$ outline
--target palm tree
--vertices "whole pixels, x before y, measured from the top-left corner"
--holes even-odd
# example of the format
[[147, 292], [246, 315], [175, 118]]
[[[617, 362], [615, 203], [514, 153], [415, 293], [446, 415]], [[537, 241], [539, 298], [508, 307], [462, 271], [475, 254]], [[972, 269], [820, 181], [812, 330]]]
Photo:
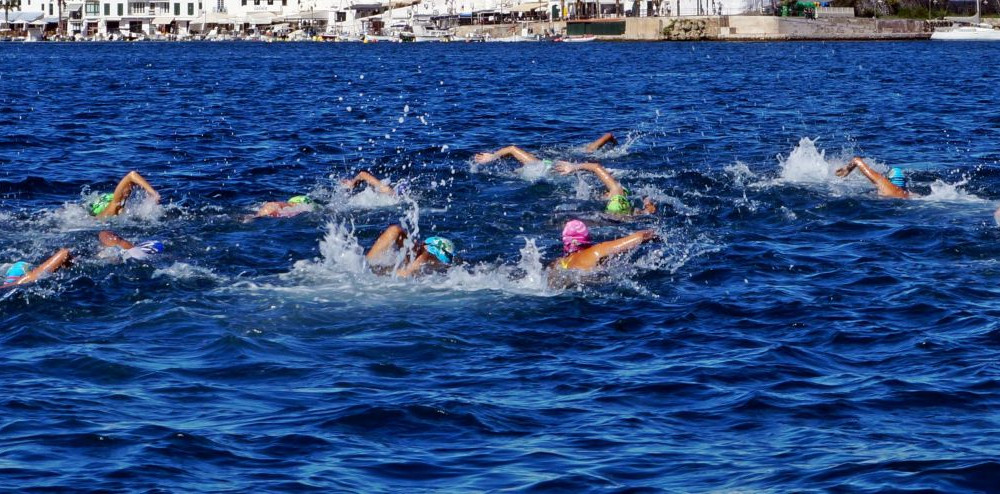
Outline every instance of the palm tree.
[[4, 17], [5, 23], [9, 31], [10, 28], [9, 19], [9, 10], [20, 10], [21, 5], [20, 0], [0, 0], [0, 8], [3, 8], [5, 14]]

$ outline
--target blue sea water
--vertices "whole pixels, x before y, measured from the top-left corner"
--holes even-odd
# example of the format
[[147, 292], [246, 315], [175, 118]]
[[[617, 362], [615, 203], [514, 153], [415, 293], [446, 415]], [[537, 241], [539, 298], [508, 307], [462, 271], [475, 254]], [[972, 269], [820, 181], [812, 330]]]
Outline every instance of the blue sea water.
[[[21, 259], [37, 263], [62, 246], [73, 250], [73, 267], [0, 299], [0, 474], [5, 488], [84, 491], [605, 492], [996, 492], [1000, 487], [1000, 302], [1000, 229], [992, 216], [1000, 195], [998, 90], [1000, 47], [994, 44], [870, 43], [403, 45], [303, 44], [0, 44], [0, 268]], [[597, 180], [516, 171], [514, 162], [474, 165], [473, 154], [515, 143], [545, 158], [600, 161], [634, 192], [660, 204], [656, 216], [622, 222], [602, 217]], [[571, 217], [585, 219], [598, 240], [652, 227], [662, 238], [568, 289], [549, 287], [543, 267], [561, 254], [560, 226]], [[461, 265], [415, 280], [375, 276], [363, 264], [362, 252], [387, 225], [401, 222], [421, 236], [445, 235], [457, 243]], [[133, 200], [124, 216], [98, 222], [82, 205], [134, 168], [164, 196], [159, 207]], [[916, 200], [880, 199], [862, 175], [836, 179], [832, 171], [856, 154], [878, 167], [904, 166]], [[104, 228], [134, 240], [163, 239], [167, 253], [149, 262], [117, 262], [98, 247], [97, 232]], [[242, 220], [263, 202], [302, 193], [321, 200], [322, 210], [288, 219]], [[410, 195], [399, 200], [341, 190], [338, 181], [364, 169], [409, 187]], [[589, 155], [578, 148], [608, 130], [621, 144]]]

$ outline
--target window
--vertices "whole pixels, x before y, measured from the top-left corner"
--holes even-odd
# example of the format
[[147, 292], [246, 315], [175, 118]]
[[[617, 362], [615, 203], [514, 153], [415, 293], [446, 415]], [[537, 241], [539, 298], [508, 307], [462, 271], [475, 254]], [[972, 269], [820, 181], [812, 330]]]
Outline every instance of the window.
[[187, 14], [187, 15], [192, 16], [194, 15], [194, 3], [188, 3]]
[[174, 14], [175, 16], [179, 16], [181, 13], [181, 4], [179, 3], [174, 3]]
[[260, 4], [260, 0], [254, 0], [254, 4], [255, 6], [259, 6]]
[[241, 4], [242, 6], [246, 6], [247, 4], [247, 0], [241, 0]]
[[273, 0], [267, 0], [267, 4], [270, 6], [271, 5], [273, 5]]
[[282, 6], [287, 6], [287, 0], [282, 0]]
[[50, 16], [53, 15], [53, 6], [50, 2], [49, 7], [49, 14]]
[[111, 8], [110, 10], [111, 5], [106, 3], [104, 5], [104, 16], [110, 16], [110, 14]]
[[118, 16], [122, 16], [123, 14], [123, 4], [119, 3], [118, 5], [117, 3], [117, 14]]
[[146, 3], [129, 3], [129, 14], [145, 14]]
[[99, 15], [100, 3], [95, 3], [89, 2], [85, 4], [85, 13], [88, 15]]
[[199, 2], [198, 5], [198, 10], [199, 12], [203, 10], [203, 6], [201, 2]]

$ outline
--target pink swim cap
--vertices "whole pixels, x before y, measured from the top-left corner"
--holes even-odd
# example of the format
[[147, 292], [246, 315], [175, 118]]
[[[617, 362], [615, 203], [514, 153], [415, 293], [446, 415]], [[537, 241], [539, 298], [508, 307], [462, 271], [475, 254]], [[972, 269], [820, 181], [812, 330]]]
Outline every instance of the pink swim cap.
[[564, 246], [565, 253], [573, 253], [591, 244], [588, 227], [581, 220], [571, 220], [565, 224], [562, 234], [562, 238]]

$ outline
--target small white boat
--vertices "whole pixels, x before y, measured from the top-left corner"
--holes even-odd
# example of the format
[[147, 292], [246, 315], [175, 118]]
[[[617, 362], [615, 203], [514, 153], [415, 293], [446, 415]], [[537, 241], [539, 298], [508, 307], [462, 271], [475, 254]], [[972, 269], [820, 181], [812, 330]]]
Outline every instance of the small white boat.
[[940, 29], [936, 28], [930, 38], [931, 40], [952, 41], [1000, 41], [1000, 31], [988, 24], [981, 23], [981, 7], [979, 1], [976, 1], [976, 11], [975, 16], [963, 18], [950, 18], [946, 17], [945, 20], [950, 20], [961, 24], [949, 27], [945, 27]]
[[587, 36], [569, 36], [563, 37], [558, 41], [565, 42], [589, 42], [594, 41], [598, 38], [592, 35]]
[[958, 26], [942, 29], [935, 29], [930, 38], [931, 40], [952, 41], [1000, 41], [1000, 31], [987, 24], [977, 24], [979, 25], [962, 26]]

